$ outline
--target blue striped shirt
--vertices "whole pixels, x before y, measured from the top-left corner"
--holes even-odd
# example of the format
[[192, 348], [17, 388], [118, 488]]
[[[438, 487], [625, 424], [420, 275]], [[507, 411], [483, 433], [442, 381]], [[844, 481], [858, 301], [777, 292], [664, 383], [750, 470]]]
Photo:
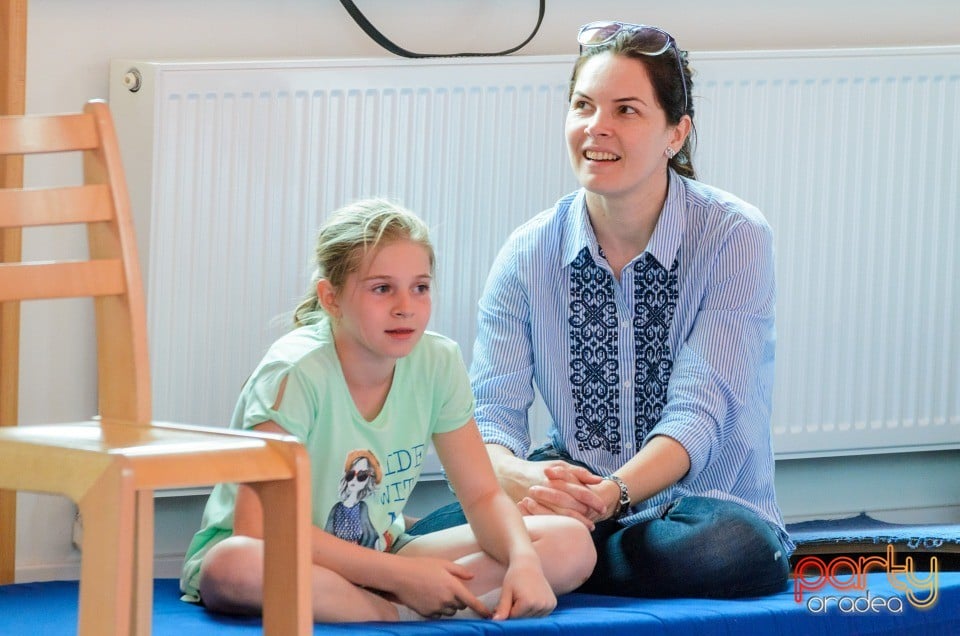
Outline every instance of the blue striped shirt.
[[477, 401], [476, 419], [486, 442], [503, 445], [520, 457], [527, 457], [531, 443], [526, 412], [534, 400], [534, 383], [544, 400], [552, 420], [549, 437], [553, 445], [604, 476], [618, 469], [651, 437], [663, 434], [681, 443], [690, 455], [690, 472], [673, 486], [634, 507], [625, 525], [660, 517], [669, 503], [685, 495], [707, 496], [741, 503], [778, 528], [786, 539], [774, 491], [770, 420], [775, 335], [774, 328], [775, 287], [772, 232], [759, 210], [719, 189], [671, 173], [667, 198], [647, 249], [624, 268], [616, 281], [588, 220], [583, 190], [574, 192], [514, 231], [493, 263], [479, 306], [479, 327], [470, 376]]

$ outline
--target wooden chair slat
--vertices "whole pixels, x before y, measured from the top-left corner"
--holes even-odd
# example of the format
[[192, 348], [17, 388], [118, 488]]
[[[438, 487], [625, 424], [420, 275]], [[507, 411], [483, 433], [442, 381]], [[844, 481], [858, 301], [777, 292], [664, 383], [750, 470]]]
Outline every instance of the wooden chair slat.
[[0, 264], [0, 302], [15, 300], [27, 300], [118, 295], [125, 291], [125, 282], [122, 263], [119, 259], [100, 260], [68, 262], [8, 263]]
[[111, 218], [113, 213], [109, 188], [106, 184], [89, 185], [57, 188], [0, 190], [0, 229], [107, 221]]
[[93, 149], [98, 147], [99, 140], [94, 117], [86, 113], [51, 116], [0, 117], [0, 155], [46, 153]]

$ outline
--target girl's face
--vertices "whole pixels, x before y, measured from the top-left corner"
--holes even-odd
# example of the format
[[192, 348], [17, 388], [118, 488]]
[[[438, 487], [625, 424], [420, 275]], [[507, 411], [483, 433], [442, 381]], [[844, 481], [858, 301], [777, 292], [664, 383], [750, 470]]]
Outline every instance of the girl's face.
[[429, 253], [424, 246], [410, 240], [400, 240], [388, 243], [367, 254], [356, 271], [349, 274], [342, 289], [338, 291], [332, 289], [326, 281], [321, 281], [318, 291], [325, 308], [334, 317], [334, 335], [340, 359], [372, 364], [390, 363], [409, 354], [422, 336], [431, 315], [431, 271]]
[[565, 129], [570, 161], [580, 184], [592, 193], [611, 198], [630, 198], [665, 187], [667, 158], [664, 151], [670, 146], [676, 152], [682, 145], [688, 125], [687, 117], [678, 126], [668, 124], [665, 112], [659, 103], [645, 67], [641, 62], [624, 56], [603, 52], [586, 60], [581, 67], [573, 91]]

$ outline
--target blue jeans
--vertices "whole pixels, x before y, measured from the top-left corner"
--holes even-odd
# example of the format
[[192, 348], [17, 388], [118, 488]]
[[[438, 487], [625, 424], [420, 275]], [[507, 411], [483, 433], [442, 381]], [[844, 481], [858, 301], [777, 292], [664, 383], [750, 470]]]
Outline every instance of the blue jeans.
[[[757, 596], [781, 592], [786, 586], [789, 573], [789, 556], [775, 529], [753, 512], [736, 503], [706, 497], [692, 496], [674, 500], [661, 518], [625, 527], [611, 519], [597, 523], [593, 535], [598, 557], [596, 568], [578, 592], [635, 597], [680, 597], [729, 598]], [[453, 502], [431, 513], [408, 529], [409, 534], [424, 534], [467, 522], [459, 503]], [[535, 450], [530, 459], [536, 461], [560, 459], [579, 465], [548, 446]]]

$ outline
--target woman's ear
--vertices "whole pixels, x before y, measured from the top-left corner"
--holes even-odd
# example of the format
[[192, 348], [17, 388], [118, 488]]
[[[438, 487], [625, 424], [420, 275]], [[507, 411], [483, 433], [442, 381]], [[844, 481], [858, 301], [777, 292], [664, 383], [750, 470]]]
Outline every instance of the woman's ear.
[[678, 151], [684, 144], [691, 130], [692, 124], [692, 120], [688, 115], [684, 115], [674, 128], [673, 139], [670, 145]]
[[321, 278], [317, 283], [316, 289], [317, 293], [318, 301], [320, 305], [328, 315], [335, 318], [339, 318], [340, 314], [338, 300], [335, 289], [328, 279]]

